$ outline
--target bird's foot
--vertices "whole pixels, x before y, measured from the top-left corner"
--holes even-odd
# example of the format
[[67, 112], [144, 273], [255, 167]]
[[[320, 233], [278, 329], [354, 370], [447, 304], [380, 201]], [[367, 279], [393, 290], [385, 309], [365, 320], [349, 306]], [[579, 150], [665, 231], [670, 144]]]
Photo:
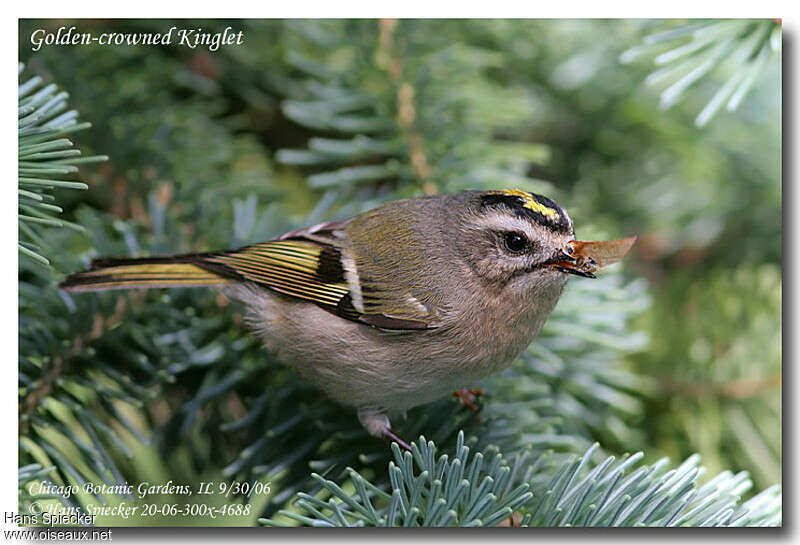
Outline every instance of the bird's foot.
[[453, 397], [459, 399], [463, 405], [473, 412], [477, 412], [480, 408], [479, 399], [484, 393], [482, 389], [478, 388], [471, 389], [469, 388], [462, 388], [454, 393]]
[[381, 438], [388, 443], [397, 442], [400, 448], [410, 452], [412, 447], [391, 430], [391, 425], [388, 416], [381, 411], [373, 409], [361, 408], [358, 411], [358, 417], [363, 427], [367, 430], [370, 435]]
[[402, 439], [396, 434], [389, 429], [384, 431], [383, 437], [385, 441], [391, 445], [392, 442], [396, 442], [400, 448], [411, 453], [412, 451], [411, 447]]

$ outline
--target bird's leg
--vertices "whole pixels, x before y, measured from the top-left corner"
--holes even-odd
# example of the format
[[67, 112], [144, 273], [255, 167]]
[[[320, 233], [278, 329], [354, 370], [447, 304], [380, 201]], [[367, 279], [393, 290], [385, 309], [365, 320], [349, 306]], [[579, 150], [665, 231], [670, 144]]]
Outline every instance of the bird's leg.
[[483, 390], [479, 388], [469, 389], [471, 388], [462, 388], [453, 394], [454, 397], [459, 399], [463, 405], [470, 409], [470, 411], [475, 412], [479, 411], [478, 398], [483, 396]]
[[383, 436], [384, 440], [388, 443], [396, 442], [400, 448], [411, 453], [412, 451], [411, 447], [402, 439], [396, 434], [389, 429], [386, 429]]
[[388, 416], [384, 413], [378, 410], [371, 408], [359, 408], [357, 413], [360, 422], [370, 435], [381, 438], [390, 443], [393, 441], [398, 443], [401, 448], [407, 451], [411, 452], [411, 447], [391, 430], [391, 425]]

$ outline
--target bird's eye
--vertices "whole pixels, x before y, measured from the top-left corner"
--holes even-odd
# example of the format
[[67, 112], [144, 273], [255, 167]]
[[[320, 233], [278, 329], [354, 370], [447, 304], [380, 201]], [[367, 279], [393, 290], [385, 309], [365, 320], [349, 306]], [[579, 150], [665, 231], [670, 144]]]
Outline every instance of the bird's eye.
[[514, 253], [518, 253], [525, 249], [528, 243], [527, 238], [523, 234], [516, 232], [508, 232], [504, 234], [504, 242], [505, 246], [509, 251]]

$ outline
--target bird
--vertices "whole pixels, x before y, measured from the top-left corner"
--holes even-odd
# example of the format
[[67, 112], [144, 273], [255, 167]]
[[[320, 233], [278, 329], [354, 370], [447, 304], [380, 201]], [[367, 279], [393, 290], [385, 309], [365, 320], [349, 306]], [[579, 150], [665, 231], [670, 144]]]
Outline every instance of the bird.
[[342, 221], [328, 221], [237, 249], [152, 257], [106, 257], [93, 260], [89, 269], [69, 275], [59, 287], [72, 292], [135, 288], [212, 287], [244, 306], [246, 322], [271, 354], [342, 405], [354, 407], [359, 421], [369, 434], [411, 449], [392, 429], [390, 418], [455, 392], [506, 368], [533, 342], [555, 307], [570, 276], [594, 278], [598, 268], [622, 259], [637, 238], [593, 242], [575, 241], [573, 222], [565, 209], [546, 196], [515, 189], [496, 190], [473, 190], [393, 201]]

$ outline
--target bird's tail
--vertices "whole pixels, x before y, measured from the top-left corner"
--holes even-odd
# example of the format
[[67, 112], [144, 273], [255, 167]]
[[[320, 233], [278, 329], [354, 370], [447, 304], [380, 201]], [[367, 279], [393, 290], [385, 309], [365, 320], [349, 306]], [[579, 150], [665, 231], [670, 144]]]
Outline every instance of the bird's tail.
[[187, 254], [174, 256], [135, 258], [103, 258], [94, 260], [90, 270], [71, 274], [59, 285], [62, 289], [77, 292], [115, 289], [165, 287], [194, 287], [220, 285], [231, 281], [231, 277], [226, 277], [225, 270], [205, 262], [203, 254]]

